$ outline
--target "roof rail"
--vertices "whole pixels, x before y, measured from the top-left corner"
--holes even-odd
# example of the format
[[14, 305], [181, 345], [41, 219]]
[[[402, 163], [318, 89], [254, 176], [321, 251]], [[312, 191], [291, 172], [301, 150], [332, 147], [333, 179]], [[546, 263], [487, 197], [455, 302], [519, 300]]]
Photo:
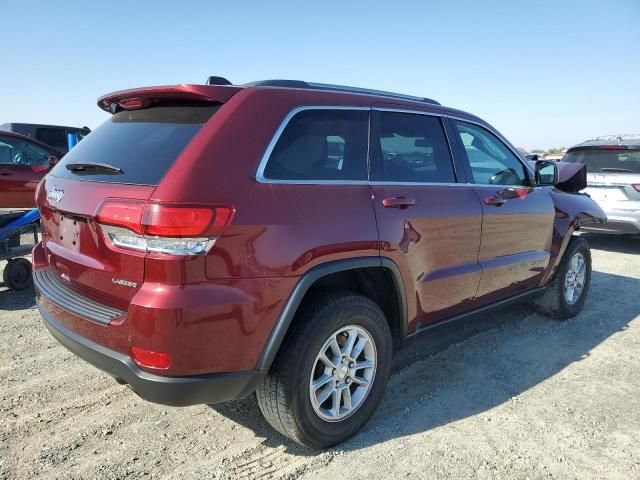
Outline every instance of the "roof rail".
[[371, 95], [427, 103], [435, 105], [442, 105], [434, 99], [385, 91], [346, 86], [309, 82], [298, 80], [263, 80], [248, 83], [244, 85], [252, 86], [282, 87], [321, 90]]
[[640, 134], [615, 134], [611, 135], [598, 136], [593, 140], [600, 141], [614, 141], [621, 142], [627, 140], [640, 140]]

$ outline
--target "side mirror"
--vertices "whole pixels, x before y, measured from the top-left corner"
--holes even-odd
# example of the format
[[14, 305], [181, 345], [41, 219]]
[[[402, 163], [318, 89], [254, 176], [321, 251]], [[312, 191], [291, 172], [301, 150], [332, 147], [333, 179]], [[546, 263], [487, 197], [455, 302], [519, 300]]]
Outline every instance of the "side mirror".
[[539, 158], [537, 154], [531, 154], [529, 155], [525, 155], [525, 158], [529, 161], [538, 161]]
[[552, 161], [538, 160], [535, 165], [535, 180], [537, 185], [554, 185], [558, 183], [558, 168], [556, 163]]
[[59, 160], [57, 156], [53, 155], [52, 155], [48, 157], [48, 161], [49, 167], [51, 167], [55, 166], [58, 162]]

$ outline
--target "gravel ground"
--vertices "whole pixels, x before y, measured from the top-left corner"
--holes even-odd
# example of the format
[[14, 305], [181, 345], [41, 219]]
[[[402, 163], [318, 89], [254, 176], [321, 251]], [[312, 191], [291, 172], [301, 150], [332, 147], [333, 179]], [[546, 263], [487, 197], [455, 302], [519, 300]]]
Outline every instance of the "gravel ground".
[[583, 314], [563, 324], [534, 314], [525, 306], [462, 324], [443, 327], [421, 336], [395, 357], [393, 374], [381, 407], [361, 433], [338, 448], [320, 453], [303, 450], [272, 431], [260, 416], [254, 398], [213, 407], [171, 408], [148, 403], [60, 347], [47, 333], [34, 306], [33, 292], [15, 293], [0, 289], [0, 478], [229, 478], [479, 478], [640, 479], [640, 239], [591, 236], [594, 270], [591, 289]]

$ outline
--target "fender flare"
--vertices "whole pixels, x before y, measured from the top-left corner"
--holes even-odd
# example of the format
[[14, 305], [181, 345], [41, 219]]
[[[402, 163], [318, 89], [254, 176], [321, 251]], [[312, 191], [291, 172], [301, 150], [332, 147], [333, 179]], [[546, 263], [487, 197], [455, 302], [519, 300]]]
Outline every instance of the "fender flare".
[[334, 273], [362, 268], [379, 267], [388, 270], [393, 280], [397, 295], [401, 321], [401, 334], [404, 338], [407, 334], [407, 306], [405, 290], [401, 275], [398, 267], [392, 260], [382, 257], [360, 257], [323, 263], [310, 269], [301, 276], [287, 299], [283, 308], [273, 328], [268, 340], [256, 365], [256, 370], [269, 370], [277, 354], [302, 300], [310, 288], [317, 280]]

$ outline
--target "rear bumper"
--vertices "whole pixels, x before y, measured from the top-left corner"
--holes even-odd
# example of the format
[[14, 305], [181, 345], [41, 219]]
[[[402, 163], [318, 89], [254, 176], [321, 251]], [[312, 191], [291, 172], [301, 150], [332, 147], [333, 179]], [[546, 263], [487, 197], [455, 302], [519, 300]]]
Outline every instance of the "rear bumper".
[[55, 339], [72, 352], [84, 360], [114, 377], [121, 383], [126, 383], [142, 398], [151, 402], [174, 406], [184, 406], [200, 404], [213, 404], [246, 397], [252, 393], [266, 372], [255, 370], [181, 377], [162, 376], [143, 371], [127, 356], [91, 341], [70, 330], [56, 320], [40, 301], [35, 301], [49, 331]]
[[592, 232], [615, 234], [640, 234], [640, 212], [625, 212], [618, 210], [604, 209], [607, 216], [607, 222], [603, 224], [585, 224], [581, 226], [581, 230]]

